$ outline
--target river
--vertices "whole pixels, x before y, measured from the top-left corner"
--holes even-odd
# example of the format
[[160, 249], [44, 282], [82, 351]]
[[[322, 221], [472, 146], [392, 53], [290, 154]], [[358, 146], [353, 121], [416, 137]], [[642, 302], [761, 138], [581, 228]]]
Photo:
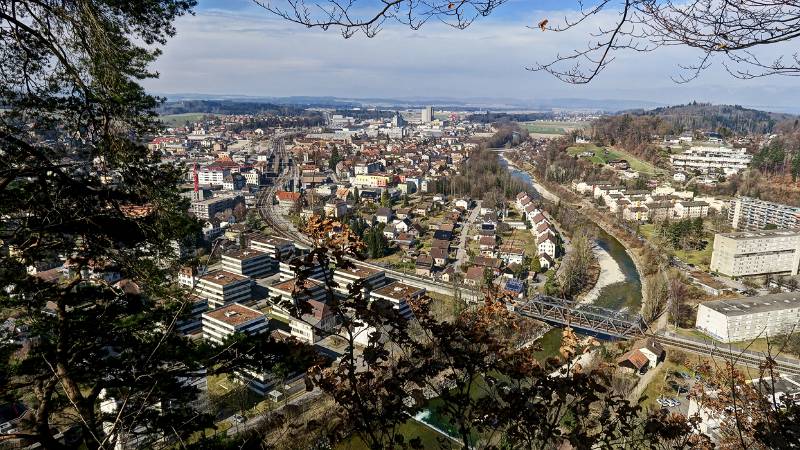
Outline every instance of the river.
[[[642, 298], [641, 291], [642, 287], [640, 277], [633, 260], [624, 247], [619, 241], [598, 227], [595, 227], [595, 253], [601, 265], [601, 275], [598, 281], [598, 286], [587, 294], [585, 303], [615, 310], [623, 310], [634, 313], [639, 313]], [[498, 157], [501, 165], [509, 170], [512, 176], [525, 183], [538, 193], [531, 176], [510, 163], [500, 151]]]

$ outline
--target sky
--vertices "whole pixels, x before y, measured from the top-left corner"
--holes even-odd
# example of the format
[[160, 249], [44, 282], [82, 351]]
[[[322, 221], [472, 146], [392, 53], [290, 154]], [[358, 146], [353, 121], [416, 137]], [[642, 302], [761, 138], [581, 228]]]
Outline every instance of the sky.
[[346, 40], [335, 30], [308, 29], [273, 16], [250, 0], [200, 0], [194, 16], [180, 17], [177, 22], [177, 35], [168, 42], [161, 57], [154, 65], [161, 77], [146, 82], [146, 87], [157, 94], [188, 94], [268, 96], [331, 96], [351, 98], [419, 98], [423, 97], [476, 98], [508, 98], [528, 100], [564, 98], [637, 100], [671, 104], [699, 101], [743, 105], [773, 110], [796, 109], [800, 99], [799, 78], [773, 77], [745, 81], [731, 78], [718, 62], [690, 84], [675, 84], [671, 78], [681, 73], [678, 65], [690, 63], [698, 54], [687, 48], [662, 49], [652, 53], [619, 53], [611, 65], [588, 85], [568, 85], [545, 73], [526, 70], [537, 62], [547, 62], [555, 56], [586, 45], [590, 33], [614, 20], [616, 12], [612, 11], [594, 18], [576, 30], [565, 33], [541, 32], [534, 25], [547, 17], [553, 24], [566, 16], [575, 16], [575, 0], [511, 0], [488, 17], [479, 19], [464, 31], [436, 23], [429, 23], [417, 31], [399, 24], [388, 24], [374, 39], [358, 35]]

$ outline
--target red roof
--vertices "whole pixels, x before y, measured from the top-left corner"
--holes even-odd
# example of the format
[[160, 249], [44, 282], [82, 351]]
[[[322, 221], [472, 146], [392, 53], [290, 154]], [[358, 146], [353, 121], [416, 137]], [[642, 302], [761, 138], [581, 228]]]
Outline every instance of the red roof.
[[294, 202], [299, 201], [300, 197], [300, 193], [295, 192], [281, 191], [277, 191], [275, 195], [279, 202], [289, 201]]

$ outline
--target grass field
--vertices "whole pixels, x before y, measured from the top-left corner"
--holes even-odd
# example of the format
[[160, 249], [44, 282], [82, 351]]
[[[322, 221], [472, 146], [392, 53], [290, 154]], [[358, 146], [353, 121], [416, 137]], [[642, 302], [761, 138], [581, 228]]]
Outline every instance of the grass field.
[[527, 128], [530, 133], [541, 134], [547, 134], [564, 135], [574, 130], [584, 128], [585, 124], [579, 122], [555, 121], [533, 121], [529, 122], [521, 122]]
[[607, 164], [608, 160], [626, 159], [633, 170], [647, 174], [654, 175], [667, 172], [665, 170], [655, 167], [651, 163], [644, 161], [633, 155], [623, 150], [616, 148], [609, 148], [599, 147], [593, 144], [580, 144], [568, 148], [567, 150], [570, 155], [575, 155], [589, 151], [595, 154], [589, 159], [596, 164]]
[[[706, 246], [701, 250], [693, 250], [689, 251], [681, 250], [673, 250], [675, 256], [685, 263], [694, 265], [700, 269], [708, 271], [713, 251], [714, 235], [713, 233], [706, 232], [704, 237], [707, 242]], [[656, 226], [655, 224], [643, 224], [639, 226], [639, 233], [647, 239], [652, 242], [654, 238]]]
[[185, 122], [193, 122], [201, 120], [207, 113], [184, 113], [182, 114], [163, 115], [159, 117], [162, 122], [167, 126], [181, 126], [185, 124]]

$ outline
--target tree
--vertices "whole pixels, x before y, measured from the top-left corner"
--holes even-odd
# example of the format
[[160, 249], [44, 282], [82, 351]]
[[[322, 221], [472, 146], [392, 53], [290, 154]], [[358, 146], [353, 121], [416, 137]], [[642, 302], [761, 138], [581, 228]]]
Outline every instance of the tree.
[[[622, 0], [618, 2], [603, 1], [590, 5], [575, 2], [578, 11], [574, 17], [566, 17], [560, 24], [545, 17], [528, 28], [533, 32], [568, 32], [589, 22], [592, 17], [608, 14], [616, 17], [609, 26], [603, 26], [588, 35], [586, 46], [556, 57], [549, 62], [533, 64], [528, 70], [546, 72], [565, 82], [577, 84], [589, 83], [614, 60], [618, 52], [652, 52], [664, 47], [683, 46], [695, 49], [698, 54], [697, 61], [678, 64], [681, 71], [673, 80], [683, 83], [694, 79], [719, 59], [729, 75], [736, 78], [747, 79], [772, 75], [797, 75], [800, 71], [800, 57], [761, 50], [795, 40], [798, 36], [796, 24], [800, 21], [800, 2], [784, 0], [742, 0], [720, 7], [716, 1], [694, 0], [686, 2], [654, 2], [650, 0]], [[459, 29], [467, 28], [477, 18], [487, 16], [506, 2], [502, 0], [466, 0], [462, 1], [436, 0], [421, 2], [410, 0], [390, 0], [370, 8], [358, 2], [323, 2], [316, 0], [290, 0], [274, 2], [255, 0], [257, 4], [281, 18], [308, 27], [339, 30], [346, 38], [360, 32], [369, 37], [374, 37], [386, 22], [397, 22], [416, 30], [432, 19], [441, 21]]]
[[237, 223], [243, 223], [247, 215], [247, 209], [244, 203], [237, 203], [233, 209], [232, 214], [236, 219]]
[[331, 155], [329, 159], [329, 169], [335, 171], [338, 164], [340, 162], [344, 159], [339, 154], [338, 146], [334, 145], [332, 150], [331, 151]]
[[381, 194], [380, 203], [382, 207], [391, 207], [392, 205], [392, 201], [390, 196], [389, 195], [387, 190], [383, 190]]
[[538, 255], [533, 255], [530, 259], [530, 271], [534, 273], [540, 273], [542, 269], [540, 261]]
[[[268, 371], [268, 354], [282, 361], [292, 357], [288, 346], [261, 338], [257, 343], [242, 338], [221, 349], [211, 350], [206, 344], [191, 341], [177, 333], [176, 325], [190, 313], [188, 293], [170, 280], [184, 262], [175, 255], [174, 244], [192, 246], [200, 225], [187, 215], [188, 203], [176, 189], [186, 173], [183, 168], [166, 165], [144, 144], [160, 127], [153, 110], [159, 100], [146, 94], [137, 81], [154, 76], [149, 67], [168, 38], [175, 34], [174, 19], [191, 11], [193, 0], [146, 0], [134, 2], [85, 1], [79, 2], [3, 2], [0, 7], [0, 154], [3, 160], [0, 170], [0, 322], [13, 316], [26, 335], [0, 338], [1, 367], [0, 392], [4, 400], [26, 399], [32, 411], [13, 433], [0, 435], [0, 440], [22, 438], [49, 450], [66, 447], [54, 434], [71, 427], [81, 442], [71, 443], [70, 448], [113, 448], [138, 434], [146, 440], [160, 436], [180, 440], [212, 424], [213, 415], [193, 407], [200, 392], [185, 381], [246, 366]], [[43, 262], [63, 265], [68, 272], [56, 279], [36, 277], [26, 267]], [[118, 401], [116, 415], [99, 411], [101, 397]], [[119, 273], [123, 281], [110, 284], [101, 275]], [[11, 353], [19, 340], [25, 344], [25, 352]], [[254, 359], [239, 357], [247, 346]], [[113, 174], [115, 183], [104, 182]]]

